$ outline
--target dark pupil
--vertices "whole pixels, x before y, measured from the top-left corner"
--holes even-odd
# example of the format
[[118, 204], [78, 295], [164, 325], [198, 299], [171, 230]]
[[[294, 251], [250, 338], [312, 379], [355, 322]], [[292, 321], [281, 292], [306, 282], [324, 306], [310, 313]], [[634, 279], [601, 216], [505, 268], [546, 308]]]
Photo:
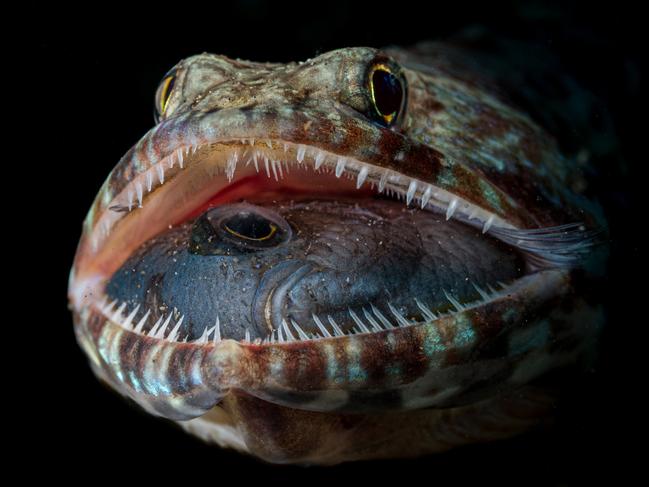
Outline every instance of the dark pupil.
[[271, 222], [259, 215], [252, 213], [240, 213], [222, 222], [223, 227], [230, 233], [241, 238], [253, 240], [263, 240], [272, 236], [277, 228]]
[[372, 76], [372, 80], [374, 91], [375, 104], [378, 111], [382, 116], [388, 116], [398, 111], [401, 105], [402, 97], [402, 88], [398, 79], [392, 74], [386, 71], [380, 69], [375, 71]]

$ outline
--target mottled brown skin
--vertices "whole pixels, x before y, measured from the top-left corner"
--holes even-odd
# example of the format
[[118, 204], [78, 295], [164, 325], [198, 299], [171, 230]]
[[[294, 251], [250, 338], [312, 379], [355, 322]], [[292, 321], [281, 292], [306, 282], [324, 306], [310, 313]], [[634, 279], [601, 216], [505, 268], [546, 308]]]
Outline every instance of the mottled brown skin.
[[[177, 79], [162, 121], [129, 150], [106, 180], [88, 215], [70, 279], [70, 297], [77, 337], [99, 377], [152, 413], [182, 422], [186, 429], [222, 445], [242, 449], [271, 462], [329, 464], [362, 459], [423, 455], [464, 444], [510, 437], [540, 422], [549, 409], [549, 396], [529, 384], [551, 369], [573, 365], [588, 356], [602, 320], [600, 309], [582, 297], [584, 289], [576, 284], [588, 274], [578, 265], [537, 267], [500, 295], [476, 307], [418, 325], [354, 335], [290, 342], [257, 344], [227, 340], [204, 343], [171, 341], [144, 334], [116, 325], [97, 303], [107, 278], [126, 259], [136, 243], [127, 244], [136, 227], [146, 241], [146, 226], [131, 223], [179, 189], [173, 185], [189, 171], [170, 163], [163, 182], [145, 195], [144, 209], [118, 213], [109, 208], [124, 208], [126, 195], [147, 170], [170, 160], [184, 147], [198, 148], [185, 155], [188, 168], [204, 168], [212, 155], [249, 147], [279, 152], [283, 143], [291, 144], [286, 157], [295, 158], [300, 145], [330, 158], [341, 157], [401, 176], [391, 189], [404, 194], [410, 181], [416, 181], [420, 197], [425, 183], [441, 189], [495, 217], [496, 228], [534, 229], [581, 221], [588, 230], [604, 224], [595, 207], [572, 189], [583, 179], [575, 163], [561, 155], [553, 138], [511, 104], [489, 76], [475, 70], [466, 52], [440, 44], [424, 44], [412, 50], [356, 48], [337, 50], [299, 64], [260, 64], [205, 54], [186, 59], [177, 65]], [[407, 102], [395, 125], [386, 127], [376, 123], [368, 94], [367, 71], [377, 63], [387, 64], [407, 82]], [[237, 433], [211, 435], [199, 425], [210, 422]]]

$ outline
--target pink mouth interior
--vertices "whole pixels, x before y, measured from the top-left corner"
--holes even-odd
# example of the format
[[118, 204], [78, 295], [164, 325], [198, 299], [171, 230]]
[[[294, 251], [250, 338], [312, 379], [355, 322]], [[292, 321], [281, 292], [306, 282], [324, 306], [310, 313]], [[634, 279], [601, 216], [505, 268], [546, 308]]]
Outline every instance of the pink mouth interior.
[[262, 172], [249, 175], [237, 180], [216, 192], [210, 199], [187, 213], [177, 224], [195, 218], [210, 209], [225, 204], [238, 201], [268, 201], [295, 200], [304, 198], [325, 199], [334, 197], [367, 198], [377, 197], [377, 192], [367, 188], [356, 189], [351, 181], [344, 178], [340, 179], [328, 174], [318, 174], [300, 173], [298, 177], [289, 174], [279, 181], [269, 178]]

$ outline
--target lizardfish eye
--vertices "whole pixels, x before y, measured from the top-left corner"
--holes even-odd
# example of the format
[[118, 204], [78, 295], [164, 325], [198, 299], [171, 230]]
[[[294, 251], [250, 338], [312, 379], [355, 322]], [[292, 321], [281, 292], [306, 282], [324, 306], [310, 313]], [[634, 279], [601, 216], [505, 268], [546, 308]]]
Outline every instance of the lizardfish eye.
[[230, 254], [255, 251], [276, 247], [287, 241], [291, 235], [290, 225], [280, 216], [271, 210], [244, 203], [218, 207], [208, 211], [195, 222], [192, 234], [192, 249], [195, 253], [204, 254]]
[[400, 75], [395, 74], [391, 68], [385, 64], [376, 64], [370, 69], [369, 76], [369, 87], [373, 109], [375, 110], [378, 121], [387, 126], [391, 125], [397, 120], [404, 104], [405, 96], [404, 82]]
[[155, 108], [154, 113], [155, 121], [157, 124], [165, 114], [168, 108], [171, 95], [172, 94], [176, 79], [176, 73], [174, 69], [164, 77], [156, 92], [155, 99]]

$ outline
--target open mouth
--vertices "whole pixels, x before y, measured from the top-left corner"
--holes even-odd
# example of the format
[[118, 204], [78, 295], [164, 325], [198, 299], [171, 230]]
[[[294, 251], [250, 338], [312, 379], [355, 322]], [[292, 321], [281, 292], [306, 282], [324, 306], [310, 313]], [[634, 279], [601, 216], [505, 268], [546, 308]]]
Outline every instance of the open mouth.
[[[395, 328], [415, 326], [486, 304], [513, 292], [523, 276], [537, 269], [540, 248], [545, 261], [564, 257], [547, 251], [556, 241], [539, 232], [533, 236], [536, 246], [504, 219], [440, 188], [391, 170], [303, 145], [280, 141], [243, 139], [178, 148], [133, 178], [113, 199], [89, 236], [90, 254], [76, 288], [105, 319], [129, 331], [160, 340], [206, 344], [228, 339], [259, 345], [336, 338], [352, 334], [372, 334]], [[571, 250], [570, 228], [565, 227], [561, 241], [563, 251]]]

